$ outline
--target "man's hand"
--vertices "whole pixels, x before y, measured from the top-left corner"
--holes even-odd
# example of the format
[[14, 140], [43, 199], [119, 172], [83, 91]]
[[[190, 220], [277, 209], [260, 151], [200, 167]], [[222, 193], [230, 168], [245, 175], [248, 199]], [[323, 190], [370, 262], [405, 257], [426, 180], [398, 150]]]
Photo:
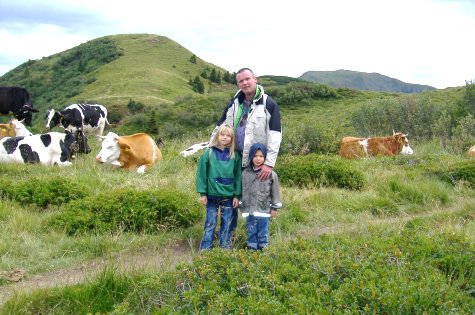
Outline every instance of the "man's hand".
[[264, 164], [261, 169], [259, 173], [257, 175], [258, 180], [263, 181], [267, 179], [271, 173], [272, 171], [272, 167], [269, 166]]
[[200, 204], [207, 206], [205, 205], [207, 205], [207, 196], [200, 196], [199, 200]]

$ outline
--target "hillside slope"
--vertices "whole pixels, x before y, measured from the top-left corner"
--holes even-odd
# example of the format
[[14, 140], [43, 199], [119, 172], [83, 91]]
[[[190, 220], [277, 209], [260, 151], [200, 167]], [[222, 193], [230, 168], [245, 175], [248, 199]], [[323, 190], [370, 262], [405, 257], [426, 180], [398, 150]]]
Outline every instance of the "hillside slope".
[[396, 79], [376, 73], [369, 73], [346, 70], [338, 70], [336, 71], [307, 71], [299, 77], [299, 79], [328, 85], [335, 88], [348, 88], [352, 89], [373, 91], [386, 92], [417, 93], [429, 90], [434, 90], [435, 88], [427, 85], [423, 85], [406, 83]]
[[[149, 105], [155, 105], [161, 103], [173, 103], [178, 96], [196, 94], [188, 83], [207, 69], [214, 69], [222, 74], [226, 71], [197, 57], [195, 63], [190, 60], [194, 54], [176, 42], [166, 37], [150, 34], [125, 34], [106, 36], [92, 40], [57, 54], [37, 60], [30, 60], [26, 62], [0, 77], [0, 86], [21, 86], [27, 88], [31, 95], [35, 107], [41, 110], [53, 107], [60, 108], [70, 103], [81, 101], [93, 101], [100, 102], [106, 105], [125, 105], [130, 99]], [[206, 88], [210, 89], [210, 83], [204, 79]]]

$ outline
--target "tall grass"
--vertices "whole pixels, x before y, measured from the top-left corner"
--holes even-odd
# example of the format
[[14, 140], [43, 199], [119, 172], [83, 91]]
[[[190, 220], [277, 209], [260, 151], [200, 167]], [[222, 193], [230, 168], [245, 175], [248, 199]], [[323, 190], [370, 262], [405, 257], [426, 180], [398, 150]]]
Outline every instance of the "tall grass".
[[[438, 174], [459, 163], [466, 163], [466, 158], [442, 152], [433, 143], [412, 157], [372, 158], [355, 161], [354, 167], [362, 171], [366, 179], [364, 187], [359, 191], [321, 186], [303, 188], [281, 185], [284, 207], [270, 223], [270, 251], [256, 256], [240, 249], [245, 249], [245, 230], [240, 219], [235, 245], [236, 251], [226, 252], [214, 251], [208, 256], [195, 255], [202, 230], [202, 221], [189, 228], [151, 234], [140, 234], [119, 232], [68, 237], [61, 231], [44, 227], [49, 218], [63, 211], [64, 205], [49, 205], [45, 208], [16, 202], [13, 198], [4, 198], [0, 206], [0, 221], [3, 227], [0, 232], [0, 270], [24, 269], [28, 278], [38, 273], [52, 271], [125, 251], [133, 252], [158, 251], [172, 242], [188, 243], [188, 254], [196, 260], [193, 264], [176, 272], [160, 270], [131, 273], [116, 272], [114, 265], [82, 284], [68, 288], [45, 289], [14, 297], [4, 305], [3, 313], [43, 313], [60, 314], [75, 310], [82, 312], [152, 313], [164, 310], [207, 312], [234, 305], [247, 305], [243, 312], [311, 311], [344, 312], [345, 302], [351, 312], [428, 312], [441, 313], [453, 307], [454, 312], [467, 313], [469, 306], [474, 304], [474, 281], [473, 266], [466, 260], [473, 258], [474, 232], [474, 192], [468, 185], [445, 182]], [[92, 154], [79, 156], [71, 167], [59, 168], [34, 165], [0, 165], [1, 172], [12, 178], [47, 180], [52, 174], [69, 179], [92, 195], [120, 189], [157, 190], [173, 187], [193, 198], [197, 198], [194, 188], [197, 156], [182, 159], [178, 152], [192, 144], [187, 140], [168, 140], [162, 150], [164, 159], [147, 174], [142, 175], [97, 164], [93, 158], [99, 147], [94, 142]], [[240, 259], [241, 265], [235, 267], [235, 282], [231, 279], [226, 290], [216, 292], [216, 298], [204, 303], [202, 292], [215, 290], [215, 285], [208, 278], [188, 280], [181, 290], [177, 284], [190, 274], [186, 270], [204, 270], [203, 262], [228, 270], [230, 259]], [[262, 305], [255, 300], [246, 303], [236, 295], [241, 287], [260, 296], [260, 302], [271, 297], [255, 291], [260, 284], [245, 282], [255, 274], [244, 272], [245, 262], [254, 265], [261, 274], [257, 279], [262, 282], [280, 280], [278, 288], [288, 297], [278, 301], [272, 298]], [[320, 278], [326, 273], [315, 274], [306, 279], [299, 271], [315, 268], [315, 264], [328, 264], [324, 268], [333, 268], [333, 280], [323, 283]], [[323, 250], [330, 256], [319, 254], [300, 269], [294, 270], [284, 262], [291, 259], [286, 253], [304, 257]], [[393, 253], [402, 247], [386, 247], [387, 242], [428, 251], [423, 255], [415, 252], [400, 259]], [[452, 234], [458, 244], [465, 242], [467, 251], [460, 257], [463, 261], [456, 264], [458, 254], [445, 248], [451, 242]], [[320, 301], [304, 299], [307, 281], [312, 277]], [[275, 262], [275, 269], [260, 266], [263, 261]], [[364, 257], [372, 259], [375, 269], [371, 270], [369, 261], [362, 265]], [[396, 269], [402, 261], [408, 262], [402, 271]], [[437, 249], [431, 250], [430, 239], [437, 242]], [[448, 250], [443, 262], [437, 255]], [[431, 285], [446, 293], [431, 292]], [[294, 276], [301, 284], [292, 288]], [[418, 294], [426, 300], [414, 300], [414, 294]], [[424, 269], [427, 263], [437, 269]], [[188, 299], [192, 309], [182, 303]], [[350, 269], [339, 269], [338, 264]], [[403, 303], [402, 296], [409, 297]]]

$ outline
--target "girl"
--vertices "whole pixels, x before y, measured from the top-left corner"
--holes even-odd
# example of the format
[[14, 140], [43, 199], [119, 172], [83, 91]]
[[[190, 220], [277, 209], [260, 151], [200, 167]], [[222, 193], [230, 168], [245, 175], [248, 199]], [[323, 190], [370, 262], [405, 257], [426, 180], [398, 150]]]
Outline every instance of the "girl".
[[220, 209], [220, 220], [219, 240], [221, 248], [230, 248], [231, 243], [229, 235], [229, 227], [232, 217], [233, 208], [237, 208], [241, 191], [241, 158], [239, 153], [235, 152], [235, 140], [233, 130], [230, 126], [223, 124], [219, 128], [211, 142], [209, 148], [205, 149], [198, 162], [196, 178], [196, 190], [200, 195], [199, 202], [206, 207], [206, 217], [204, 227], [204, 234], [200, 246], [200, 250], [205, 250], [211, 248], [217, 223], [217, 214]]

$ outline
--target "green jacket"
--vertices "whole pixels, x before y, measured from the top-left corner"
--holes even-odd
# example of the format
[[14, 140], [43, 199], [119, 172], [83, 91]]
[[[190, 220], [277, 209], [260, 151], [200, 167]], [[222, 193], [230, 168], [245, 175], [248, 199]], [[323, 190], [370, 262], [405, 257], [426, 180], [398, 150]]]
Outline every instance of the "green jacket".
[[196, 180], [196, 191], [201, 195], [207, 195], [217, 197], [235, 197], [239, 198], [241, 195], [241, 157], [239, 153], [235, 151], [234, 159], [230, 159], [229, 154], [229, 148], [222, 150], [216, 147], [206, 148], [200, 157], [197, 167]]

